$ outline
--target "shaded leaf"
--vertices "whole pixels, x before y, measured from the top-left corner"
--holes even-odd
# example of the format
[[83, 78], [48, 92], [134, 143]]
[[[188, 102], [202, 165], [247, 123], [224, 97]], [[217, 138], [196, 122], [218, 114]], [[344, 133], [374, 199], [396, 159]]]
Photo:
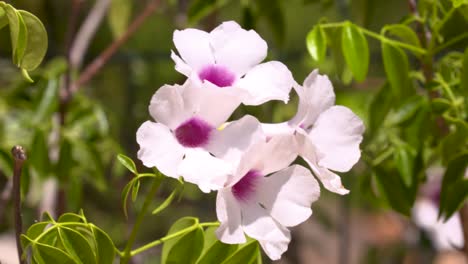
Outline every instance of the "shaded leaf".
[[256, 262], [257, 262], [258, 255], [260, 254], [259, 246], [257, 241], [253, 240], [253, 241], [249, 242], [242, 246], [235, 252], [231, 255], [224, 261], [223, 260], [222, 264], [252, 264]]
[[[197, 219], [193, 217], [183, 217], [178, 220], [172, 225], [167, 234], [168, 235], [173, 234], [184, 229], [192, 227], [196, 225], [198, 225], [198, 219]], [[161, 263], [167, 263], [168, 257], [171, 251], [174, 246], [180, 239], [180, 237], [179, 237], [172, 239], [165, 242], [162, 249], [161, 259]]]
[[45, 244], [39, 243], [35, 243], [33, 246], [33, 255], [37, 262], [44, 264], [56, 263], [65, 264], [76, 264], [76, 263], [72, 258], [70, 255], [59, 249]]
[[[461, 92], [464, 99], [467, 100], [466, 98], [468, 98], [468, 48], [466, 48], [463, 57], [462, 68], [460, 84]], [[468, 102], [466, 105], [468, 106]]]
[[179, 239], [174, 243], [169, 252], [164, 263], [171, 264], [185, 263], [190, 264], [196, 263], [203, 249], [204, 237], [203, 228], [199, 227], [194, 230], [186, 234]]
[[112, 264], [114, 260], [115, 256], [115, 248], [113, 243], [111, 239], [104, 231], [97, 227], [93, 225], [91, 225], [92, 232], [93, 232], [96, 245], [97, 263], [102, 264]]
[[354, 77], [357, 81], [361, 81], [365, 80], [368, 71], [369, 61], [369, 52], [367, 40], [362, 32], [358, 27], [348, 21], [343, 27], [342, 32], [342, 50], [346, 63], [350, 69]]
[[282, 11], [281, 2], [283, 1], [277, 0], [257, 0], [252, 2], [257, 5], [258, 9], [257, 16], [261, 18], [265, 18], [276, 41], [279, 45], [283, 45], [286, 29], [284, 16]]
[[126, 30], [129, 24], [132, 12], [132, 8], [133, 0], [112, 0], [110, 4], [108, 15], [107, 17], [110, 28], [115, 39], [121, 36]]
[[41, 177], [46, 177], [49, 172], [50, 164], [49, 153], [47, 143], [47, 136], [41, 128], [37, 128], [34, 133], [34, 135], [32, 143], [29, 157], [30, 163], [39, 174]]
[[58, 233], [63, 245], [72, 258], [79, 263], [88, 264], [96, 263], [96, 259], [91, 246], [88, 241], [83, 235], [76, 231], [72, 229], [64, 227], [58, 227]]
[[399, 48], [391, 45], [385, 42], [381, 43], [384, 67], [386, 75], [392, 89], [394, 97], [397, 99], [403, 98], [405, 94], [406, 95], [410, 93], [410, 80], [408, 75], [409, 71], [409, 66], [408, 59], [405, 53]]
[[204, 251], [197, 264], [203, 264], [220, 263], [225, 260], [225, 259], [236, 251], [239, 245], [233, 244], [225, 244], [217, 239], [215, 233], [216, 227], [211, 227], [205, 230], [205, 234]]
[[468, 152], [464, 152], [451, 160], [448, 164], [442, 182], [440, 197], [439, 217], [444, 217], [444, 219], [448, 219], [460, 205], [465, 200], [468, 190], [466, 181], [468, 180], [464, 179], [464, 175], [466, 170], [468, 166]]
[[220, 8], [229, 2], [231, 0], [192, 0], [194, 1], [190, 1], [190, 6], [189, 6], [187, 14], [188, 18], [188, 23], [189, 25], [193, 25], [203, 18], [208, 15], [215, 10]]
[[369, 114], [370, 115], [369, 120], [369, 129], [371, 133], [375, 134], [378, 130], [383, 124], [389, 112], [392, 107], [394, 102], [392, 99], [392, 94], [390, 91], [390, 86], [387, 81], [380, 89], [374, 97], [370, 105]]

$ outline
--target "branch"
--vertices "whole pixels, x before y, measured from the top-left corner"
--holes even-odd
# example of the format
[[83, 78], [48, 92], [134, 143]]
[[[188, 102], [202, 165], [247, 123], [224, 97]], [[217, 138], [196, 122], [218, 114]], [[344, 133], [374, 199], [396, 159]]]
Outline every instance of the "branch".
[[27, 157], [24, 150], [21, 146], [14, 146], [11, 151], [14, 159], [14, 167], [13, 184], [12, 195], [14, 202], [14, 214], [15, 228], [16, 242], [19, 260], [20, 263], [23, 264], [24, 262], [22, 259], [22, 249], [20, 241], [20, 237], [22, 232], [22, 227], [21, 204], [21, 194], [20, 189], [21, 185], [21, 172], [23, 164]]
[[71, 89], [71, 93], [75, 93], [79, 88], [93, 78], [99, 71], [107, 62], [117, 51], [137, 30], [150, 15], [155, 12], [159, 4], [160, 0], [150, 0], [144, 9], [144, 10], [130, 25], [125, 33], [121, 37], [116, 40], [109, 46], [96, 58], [88, 65], [80, 75], [77, 81], [72, 84], [70, 88]]
[[84, 55], [87, 49], [92, 38], [95, 34], [101, 22], [108, 10], [111, 0], [97, 0], [95, 4], [86, 18], [75, 37], [75, 40], [72, 45], [70, 51], [70, 66], [72, 69], [76, 69], [80, 67], [82, 63]]

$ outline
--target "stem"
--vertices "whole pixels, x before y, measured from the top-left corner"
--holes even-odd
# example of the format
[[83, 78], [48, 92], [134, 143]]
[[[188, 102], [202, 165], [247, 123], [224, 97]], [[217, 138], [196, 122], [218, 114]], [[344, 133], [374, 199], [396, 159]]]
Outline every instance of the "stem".
[[[404, 43], [396, 40], [390, 39], [382, 35], [358, 26], [361, 31], [365, 34], [382, 42], [385, 42], [411, 51], [415, 53], [423, 55], [427, 53], [428, 52], [424, 49], [414, 46], [410, 44]], [[323, 28], [332, 28], [345, 26], [344, 25], [349, 22], [341, 22], [339, 23], [333, 23], [321, 24], [320, 26]]]
[[71, 86], [71, 91], [72, 93], [76, 92], [79, 88], [93, 78], [99, 71], [107, 62], [117, 51], [137, 30], [150, 15], [155, 12], [159, 4], [160, 0], [150, 0], [144, 9], [144, 10], [130, 25], [125, 33], [108, 47], [96, 58], [88, 65], [80, 75], [77, 81], [74, 82]]
[[199, 227], [219, 226], [219, 222], [210, 222], [208, 223], [203, 223], [199, 224], [197, 223], [191, 226], [174, 233], [171, 234], [149, 243], [132, 251], [131, 251], [130, 255], [133, 256], [138, 254], [151, 248], [161, 244], [169, 240], [176, 238], [192, 231]]
[[463, 232], [464, 240], [464, 248], [463, 248], [466, 259], [468, 259], [468, 203], [465, 203], [463, 207], [461, 208], [459, 212], [460, 214], [460, 218]]
[[441, 51], [450, 46], [466, 38], [468, 38], [468, 32], [466, 32], [462, 34], [449, 40], [443, 44], [435, 48], [434, 47], [433, 53], [436, 54]]
[[159, 174], [159, 177], [155, 178], [149, 192], [148, 192], [144, 202], [141, 210], [138, 215], [135, 223], [131, 232], [130, 237], [124, 250], [124, 254], [122, 258], [121, 259], [121, 263], [124, 264], [128, 263], [132, 255], [131, 253], [131, 249], [135, 241], [136, 237], [137, 234], [139, 230], [143, 220], [146, 214], [154, 196], [160, 185], [163, 178]]
[[12, 195], [14, 202], [14, 211], [15, 231], [16, 243], [18, 254], [19, 262], [22, 264], [25, 262], [22, 259], [22, 249], [20, 241], [20, 237], [22, 232], [22, 226], [21, 203], [21, 194], [20, 189], [21, 185], [21, 172], [24, 161], [27, 159], [24, 149], [20, 146], [14, 146], [11, 151], [14, 159], [14, 167], [13, 184]]

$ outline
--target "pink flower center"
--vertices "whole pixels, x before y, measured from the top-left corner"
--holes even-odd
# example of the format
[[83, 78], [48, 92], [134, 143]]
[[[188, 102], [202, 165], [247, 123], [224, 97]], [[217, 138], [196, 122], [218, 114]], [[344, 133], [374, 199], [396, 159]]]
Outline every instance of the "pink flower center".
[[178, 127], [175, 130], [175, 136], [179, 143], [184, 146], [192, 148], [204, 146], [208, 143], [213, 127], [203, 120], [195, 117], [193, 117], [184, 122]]
[[245, 202], [249, 200], [255, 192], [259, 180], [262, 176], [259, 171], [254, 170], [250, 170], [247, 174], [242, 177], [231, 189], [233, 194], [235, 198], [239, 201]]
[[223, 66], [215, 64], [211, 65], [208, 65], [202, 68], [200, 72], [199, 71], [199, 76], [200, 80], [205, 81], [205, 80], [210, 82], [218, 86], [219, 87], [226, 87], [230, 86], [234, 83], [235, 79], [235, 75], [227, 68]]

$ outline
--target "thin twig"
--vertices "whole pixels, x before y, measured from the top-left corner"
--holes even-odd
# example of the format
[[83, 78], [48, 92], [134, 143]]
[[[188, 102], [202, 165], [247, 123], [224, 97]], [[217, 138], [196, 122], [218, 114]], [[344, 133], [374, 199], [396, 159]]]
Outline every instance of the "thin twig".
[[25, 262], [22, 259], [22, 249], [20, 241], [20, 237], [22, 232], [22, 227], [21, 204], [21, 195], [20, 191], [21, 177], [21, 172], [23, 164], [27, 158], [24, 149], [20, 146], [16, 146], [12, 148], [12, 155], [14, 159], [14, 168], [12, 196], [14, 201], [14, 212], [15, 230], [16, 242], [18, 254], [19, 262], [22, 264]]
[[85, 19], [77, 34], [73, 43], [70, 50], [70, 66], [72, 69], [76, 69], [80, 68], [85, 54], [87, 50], [91, 40], [95, 34], [101, 22], [108, 10], [111, 0], [97, 0], [95, 4], [92, 8], [88, 15]]
[[77, 81], [74, 82], [71, 86], [71, 92], [73, 93], [77, 91], [80, 87], [86, 83], [96, 75], [99, 71], [107, 62], [117, 51], [137, 30], [150, 15], [155, 12], [159, 4], [160, 0], [150, 0], [146, 6], [143, 11], [130, 25], [125, 33], [121, 37], [116, 40], [109, 46], [96, 58], [88, 65], [80, 75]]
[[465, 257], [468, 261], [468, 203], [464, 203], [466, 204], [461, 208], [459, 212], [460, 214], [460, 218], [463, 232], [464, 240], [464, 246], [463, 250], [464, 250]]

